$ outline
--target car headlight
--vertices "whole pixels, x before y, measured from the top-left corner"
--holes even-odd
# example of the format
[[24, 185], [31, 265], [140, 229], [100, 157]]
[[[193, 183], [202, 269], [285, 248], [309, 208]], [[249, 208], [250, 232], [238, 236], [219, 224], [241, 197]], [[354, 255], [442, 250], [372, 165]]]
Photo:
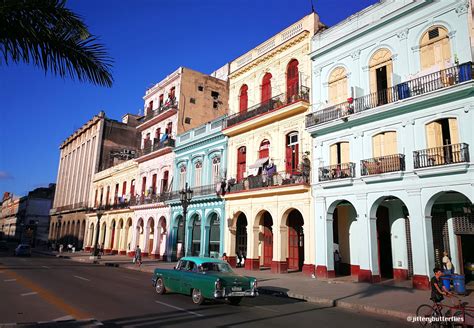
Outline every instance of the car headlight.
[[222, 290], [223, 288], [222, 281], [219, 279], [217, 279], [215, 283], [215, 290]]

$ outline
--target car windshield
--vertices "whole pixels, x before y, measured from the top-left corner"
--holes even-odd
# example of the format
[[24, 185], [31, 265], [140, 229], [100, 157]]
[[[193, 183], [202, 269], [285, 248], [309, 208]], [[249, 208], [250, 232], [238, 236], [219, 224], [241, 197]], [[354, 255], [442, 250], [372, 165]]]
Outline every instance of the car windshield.
[[201, 272], [232, 272], [232, 270], [230, 266], [226, 263], [214, 262], [206, 262], [201, 264], [200, 269]]

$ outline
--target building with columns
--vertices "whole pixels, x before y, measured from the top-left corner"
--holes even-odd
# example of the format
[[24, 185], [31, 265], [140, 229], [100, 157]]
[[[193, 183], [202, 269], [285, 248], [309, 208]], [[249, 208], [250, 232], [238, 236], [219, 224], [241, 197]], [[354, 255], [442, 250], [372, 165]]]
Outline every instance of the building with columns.
[[[223, 254], [224, 247], [223, 228], [225, 216], [224, 211], [224, 202], [221, 196], [225, 191], [221, 186], [226, 174], [227, 146], [227, 139], [221, 132], [223, 124], [224, 116], [216, 119], [177, 136], [174, 166], [175, 178], [173, 182], [173, 191], [166, 203], [171, 207], [171, 224], [169, 232], [168, 253], [171, 259], [179, 258], [185, 255], [218, 257]], [[184, 218], [182, 203], [180, 199], [180, 191], [184, 190], [187, 184], [193, 192], [191, 201], [188, 206], [186, 218]]]
[[[312, 41], [313, 99], [313, 112], [306, 117], [306, 128], [313, 138], [313, 184], [316, 243], [316, 273], [318, 277], [350, 275], [357, 281], [378, 282], [385, 279], [406, 280], [410, 278], [415, 288], [428, 288], [433, 268], [441, 265], [442, 252], [447, 251], [452, 258], [456, 272], [463, 273], [464, 264], [474, 260], [474, 219], [472, 214], [474, 195], [474, 169], [469, 150], [474, 140], [472, 129], [474, 106], [471, 37], [469, 1], [381, 1], [316, 35]], [[336, 249], [342, 259], [335, 264]]]
[[272, 272], [302, 271], [308, 274], [314, 272], [315, 254], [313, 246], [315, 242], [309, 174], [310, 168], [311, 136], [305, 131], [304, 118], [310, 106], [311, 64], [309, 57], [311, 39], [322, 26], [316, 13], [311, 13], [230, 63], [229, 115], [225, 121], [223, 132], [228, 138], [227, 173], [229, 192], [225, 193], [224, 248], [232, 265], [236, 265], [237, 254], [241, 253], [246, 256], [245, 268], [251, 270], [270, 267]]
[[227, 113], [228, 99], [227, 64], [210, 75], [204, 74], [182, 66], [147, 91], [144, 97], [145, 105], [144, 115], [140, 120], [137, 130], [141, 137], [139, 155], [136, 160], [138, 164], [137, 185], [135, 200], [130, 204], [134, 214], [133, 222], [132, 255], [135, 248], [138, 244], [144, 256], [151, 256], [159, 258], [167, 258], [163, 247], [166, 243], [166, 233], [170, 228], [170, 208], [165, 202], [171, 191], [175, 174], [174, 169], [176, 136]]
[[51, 217], [49, 235], [49, 240], [74, 244], [78, 250], [83, 247], [86, 224], [86, 214], [90, 197], [92, 181], [94, 174], [110, 167], [124, 160], [117, 153], [127, 153], [126, 157], [135, 152], [137, 140], [136, 131], [137, 117], [130, 114], [125, 115], [121, 122], [109, 119], [102, 110], [65, 140], [60, 147], [60, 157], [55, 197], [50, 213]]

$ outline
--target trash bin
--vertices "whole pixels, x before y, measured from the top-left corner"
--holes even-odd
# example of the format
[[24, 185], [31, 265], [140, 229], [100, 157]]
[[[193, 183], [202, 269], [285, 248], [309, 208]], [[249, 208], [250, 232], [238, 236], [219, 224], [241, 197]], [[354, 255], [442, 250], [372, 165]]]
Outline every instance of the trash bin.
[[446, 274], [440, 277], [443, 285], [447, 291], [450, 291], [451, 279], [452, 278], [450, 274]]
[[459, 66], [459, 83], [464, 82], [472, 79], [472, 72], [471, 63], [465, 63], [460, 65]]
[[460, 275], [454, 274], [456, 275], [452, 275], [454, 291], [458, 294], [465, 294], [466, 292], [465, 283], [465, 279], [464, 275]]
[[404, 99], [410, 97], [410, 90], [407, 82], [405, 82], [397, 85], [398, 97], [399, 100]]

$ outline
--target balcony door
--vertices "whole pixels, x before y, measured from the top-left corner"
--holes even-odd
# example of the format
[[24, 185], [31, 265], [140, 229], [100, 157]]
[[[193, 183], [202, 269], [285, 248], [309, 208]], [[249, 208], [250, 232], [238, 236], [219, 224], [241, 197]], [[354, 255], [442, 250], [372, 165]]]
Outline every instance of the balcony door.
[[346, 69], [342, 67], [336, 67], [332, 72], [329, 78], [328, 93], [329, 100], [329, 104], [333, 105], [342, 103], [346, 101], [348, 97], [347, 74]]
[[161, 183], [161, 193], [163, 193], [167, 192], [168, 188], [169, 172], [170, 171], [165, 171], [163, 175], [163, 177]]
[[262, 104], [265, 104], [269, 102], [272, 96], [271, 93], [271, 82], [272, 74], [270, 73], [266, 73], [263, 78], [262, 82], [261, 93], [261, 100]]
[[288, 102], [292, 102], [296, 100], [296, 96], [298, 95], [299, 83], [299, 79], [298, 62], [296, 59], [292, 59], [289, 63], [287, 69], [287, 100]]
[[452, 159], [457, 160], [453, 157], [460, 156], [453, 153], [452, 147], [446, 147], [449, 145], [454, 145], [459, 144], [459, 135], [457, 122], [457, 118], [447, 118], [445, 119], [441, 119], [430, 123], [426, 125], [426, 132], [428, 152], [429, 160], [433, 162], [432, 164], [435, 165], [445, 163], [447, 159], [451, 160]]
[[285, 168], [287, 173], [293, 173], [298, 170], [299, 158], [299, 141], [297, 132], [290, 132], [286, 137], [285, 161], [286, 165]]
[[243, 179], [244, 173], [246, 169], [246, 147], [244, 146], [245, 147], [240, 147], [237, 152], [237, 182], [241, 181]]
[[369, 63], [370, 73], [370, 91], [373, 96], [371, 100], [373, 106], [379, 106], [391, 102], [391, 94], [388, 89], [392, 86], [392, 70], [393, 72], [392, 56], [391, 52], [387, 49], [380, 49], [372, 56]]
[[239, 99], [239, 112], [242, 113], [246, 112], [248, 107], [248, 86], [244, 84], [241, 88], [240, 90]]
[[269, 140], [266, 139], [262, 141], [259, 148], [259, 159], [266, 158], [270, 157], [269, 156], [269, 150], [270, 144]]

